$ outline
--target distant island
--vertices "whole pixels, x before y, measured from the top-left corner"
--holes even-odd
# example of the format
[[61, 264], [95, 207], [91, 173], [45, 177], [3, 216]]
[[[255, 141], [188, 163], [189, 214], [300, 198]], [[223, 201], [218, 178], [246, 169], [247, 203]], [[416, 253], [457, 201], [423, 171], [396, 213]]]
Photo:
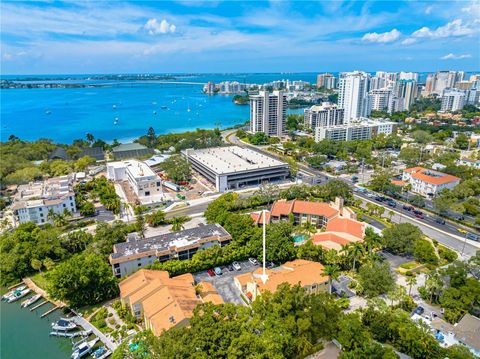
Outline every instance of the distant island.
[[233, 96], [233, 97], [232, 101], [237, 105], [245, 105], [249, 104], [249, 96], [248, 94], [246, 95], [237, 95]]

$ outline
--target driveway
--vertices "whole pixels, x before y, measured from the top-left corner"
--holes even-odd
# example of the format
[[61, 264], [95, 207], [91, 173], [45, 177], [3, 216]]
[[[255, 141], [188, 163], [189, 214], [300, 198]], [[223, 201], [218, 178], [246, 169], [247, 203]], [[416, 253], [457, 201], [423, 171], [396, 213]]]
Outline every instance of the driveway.
[[221, 266], [223, 274], [219, 276], [210, 277], [206, 271], [199, 272], [194, 274], [194, 278], [197, 283], [202, 281], [211, 282], [226, 303], [234, 303], [240, 305], [247, 305], [242, 299], [240, 290], [235, 286], [234, 281], [234, 277], [244, 273], [251, 272], [260, 267], [261, 266], [255, 266], [247, 261], [239, 262], [242, 270], [236, 271], [229, 271], [226, 266]]
[[386, 251], [382, 251], [378, 253], [380, 254], [380, 256], [384, 258], [387, 262], [388, 260], [391, 270], [395, 270], [396, 268], [402, 264], [407, 263], [414, 260], [414, 257], [396, 255]]

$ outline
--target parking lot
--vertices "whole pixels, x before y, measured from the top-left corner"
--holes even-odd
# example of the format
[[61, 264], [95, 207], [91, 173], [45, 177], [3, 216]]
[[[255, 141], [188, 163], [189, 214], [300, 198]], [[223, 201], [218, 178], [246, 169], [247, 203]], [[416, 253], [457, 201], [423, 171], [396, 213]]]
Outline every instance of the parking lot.
[[242, 305], [246, 305], [240, 296], [241, 292], [234, 284], [234, 277], [244, 273], [251, 272], [256, 269], [260, 267], [260, 265], [256, 266], [252, 264], [248, 261], [238, 262], [242, 269], [238, 271], [229, 271], [225, 265], [221, 267], [223, 274], [221, 275], [217, 275], [212, 277], [208, 275], [207, 271], [198, 272], [194, 274], [194, 278], [197, 283], [203, 281], [212, 283], [220, 295], [226, 303], [233, 303]]

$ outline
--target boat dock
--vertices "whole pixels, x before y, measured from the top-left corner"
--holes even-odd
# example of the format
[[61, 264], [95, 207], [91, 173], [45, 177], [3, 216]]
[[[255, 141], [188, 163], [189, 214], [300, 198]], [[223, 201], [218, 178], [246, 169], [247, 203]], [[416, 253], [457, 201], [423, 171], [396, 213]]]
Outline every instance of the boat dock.
[[19, 286], [24, 284], [23, 282], [19, 282], [19, 283], [13, 285], [7, 288], [9, 290], [11, 290], [17, 287], [19, 287]]
[[98, 359], [104, 359], [111, 355], [113, 353], [109, 350], [107, 350], [104, 354], [97, 358]]
[[30, 308], [30, 311], [34, 311], [36, 309], [44, 305], [45, 304], [50, 303], [48, 302], [50, 301], [46, 300], [42, 302], [37, 305], [33, 306], [35, 307]]
[[58, 309], [62, 308], [62, 306], [56, 306], [52, 308], [46, 312], [41, 315], [41, 319], [42, 318], [53, 312]]
[[86, 330], [91, 330], [93, 334], [97, 336], [110, 351], [113, 352], [117, 349], [118, 345], [109, 338], [84, 318], [79, 316], [77, 316], [72, 318], [72, 321]]
[[92, 332], [91, 330], [88, 330], [84, 331], [79, 331], [71, 333], [64, 331], [54, 331], [50, 332], [50, 335], [53, 336], [70, 338], [74, 338], [80, 336], [84, 336], [84, 337], [88, 336], [93, 333]]

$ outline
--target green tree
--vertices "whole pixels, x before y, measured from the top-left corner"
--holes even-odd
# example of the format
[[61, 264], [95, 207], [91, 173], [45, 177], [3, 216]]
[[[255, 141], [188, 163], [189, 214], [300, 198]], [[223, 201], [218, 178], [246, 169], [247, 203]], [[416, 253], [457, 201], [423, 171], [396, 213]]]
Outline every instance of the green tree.
[[188, 222], [191, 218], [187, 216], [177, 216], [170, 219], [169, 222], [172, 226], [172, 231], [176, 232], [184, 229], [184, 223]]
[[43, 265], [42, 261], [39, 260], [34, 258], [34, 259], [31, 260], [31, 266], [34, 270], [39, 271], [41, 271], [41, 269], [43, 266]]
[[387, 249], [392, 252], [398, 254], [409, 254], [413, 253], [413, 247], [415, 242], [423, 237], [423, 234], [420, 229], [416, 226], [409, 223], [400, 223], [394, 225], [390, 228], [386, 228], [382, 231], [384, 244]]
[[329, 283], [330, 293], [332, 293], [332, 281], [338, 278], [341, 272], [340, 271], [340, 267], [336, 265], [326, 265], [323, 273], [329, 277]]
[[417, 280], [416, 275], [414, 275], [406, 277], [406, 282], [409, 287], [409, 291], [408, 294], [411, 295], [411, 291], [412, 287], [413, 286], [417, 284]]
[[429, 241], [421, 239], [416, 241], [413, 246], [413, 255], [415, 259], [421, 263], [438, 264], [438, 258], [432, 245]]
[[394, 286], [394, 279], [391, 273], [387, 262], [380, 263], [378, 262], [372, 262], [374, 263], [369, 263], [362, 266], [359, 271], [359, 282], [363, 289], [364, 294], [368, 297], [374, 297], [389, 292]]
[[118, 294], [117, 280], [113, 275], [111, 268], [105, 259], [95, 254], [78, 254], [59, 264], [46, 274], [49, 284], [47, 289], [50, 295], [55, 298], [67, 302], [75, 308], [82, 306], [95, 304], [111, 298]]
[[191, 175], [191, 170], [189, 162], [181, 155], [173, 155], [165, 160], [161, 165], [163, 170], [164, 170], [167, 177], [175, 182], [179, 182], [188, 181]]
[[146, 222], [152, 227], [157, 227], [161, 225], [166, 223], [166, 217], [165, 212], [161, 211], [163, 210], [158, 210], [147, 215], [146, 218]]

